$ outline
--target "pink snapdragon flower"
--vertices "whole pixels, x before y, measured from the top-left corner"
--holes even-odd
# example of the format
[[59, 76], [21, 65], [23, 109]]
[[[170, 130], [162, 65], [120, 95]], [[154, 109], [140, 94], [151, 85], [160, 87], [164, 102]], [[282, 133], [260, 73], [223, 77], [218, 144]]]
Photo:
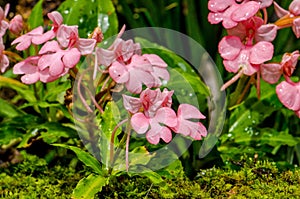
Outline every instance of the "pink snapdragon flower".
[[240, 4], [238, 3], [234, 0], [209, 0], [208, 4], [208, 8], [211, 12], [208, 15], [208, 21], [212, 24], [217, 24], [221, 22], [222, 22], [223, 27], [227, 29], [232, 28], [238, 24], [238, 22], [244, 21], [252, 17], [258, 12], [260, 8], [260, 4], [259, 2], [251, 1], [244, 1]]
[[141, 56], [136, 54], [131, 57], [129, 64], [124, 64], [117, 61], [113, 62], [113, 63], [109, 68], [109, 73], [111, 77], [115, 82], [120, 83], [125, 83], [126, 89], [132, 93], [140, 93], [142, 90], [142, 84], [146, 85], [148, 88], [157, 87], [163, 85], [161, 79], [165, 80], [169, 80], [169, 74], [166, 68], [167, 64], [158, 56], [146, 54]]
[[1, 37], [5, 34], [7, 29], [8, 29], [9, 25], [9, 24], [5, 19], [8, 13], [9, 8], [9, 4], [6, 5], [4, 11], [0, 6], [0, 37]]
[[14, 16], [14, 18], [10, 21], [9, 26], [9, 28], [10, 32], [11, 32], [16, 35], [19, 35], [23, 29], [23, 20], [22, 16], [18, 14], [19, 15]]
[[270, 63], [262, 64], [260, 69], [262, 77], [265, 81], [271, 84], [277, 83], [282, 74], [287, 79], [291, 76], [295, 69], [300, 55], [298, 50], [295, 51], [291, 53], [286, 53], [284, 54], [280, 63]]
[[300, 119], [300, 82], [297, 83], [284, 81], [282, 82], [276, 86], [276, 92], [278, 97], [282, 104], [288, 108], [289, 109], [295, 112], [295, 113]]
[[47, 68], [43, 70], [42, 71], [38, 65], [38, 64], [40, 57], [41, 56], [31, 56], [20, 62], [16, 64], [13, 68], [13, 73], [15, 74], [19, 74], [24, 75], [21, 77], [21, 81], [26, 84], [32, 84], [37, 82], [38, 81], [44, 82], [45, 83], [53, 81], [57, 79], [62, 75], [66, 74], [67, 72], [66, 70], [64, 73], [59, 76], [52, 76], [49, 72], [49, 68]]
[[171, 128], [174, 132], [179, 133], [185, 136], [189, 136], [193, 138], [195, 140], [200, 140], [207, 135], [207, 130], [203, 124], [199, 122], [190, 121], [190, 119], [205, 119], [206, 117], [195, 107], [191, 105], [187, 104], [180, 104], [177, 111], [177, 124], [176, 126]]
[[4, 73], [9, 65], [9, 61], [8, 57], [4, 54], [4, 50], [5, 48], [1, 38], [0, 39], [0, 70], [3, 74]]
[[292, 29], [297, 38], [300, 38], [300, 0], [293, 0], [289, 6], [289, 10], [286, 10], [281, 7], [275, 2], [274, 3], [274, 7], [276, 14], [280, 19], [274, 23], [276, 25], [280, 28], [292, 27]]

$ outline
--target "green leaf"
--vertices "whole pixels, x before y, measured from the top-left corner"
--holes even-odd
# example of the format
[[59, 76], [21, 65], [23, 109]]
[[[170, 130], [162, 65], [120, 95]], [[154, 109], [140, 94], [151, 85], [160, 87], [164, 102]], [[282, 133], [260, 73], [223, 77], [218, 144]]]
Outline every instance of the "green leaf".
[[100, 175], [90, 174], [88, 177], [81, 179], [73, 191], [72, 196], [73, 199], [90, 199], [94, 198], [95, 194], [99, 192], [101, 192], [103, 186], [107, 185], [109, 182], [109, 178], [104, 177]]
[[30, 29], [33, 29], [39, 26], [43, 26], [44, 23], [43, 18], [43, 10], [42, 3], [43, 5], [43, 0], [39, 0], [39, 2], [35, 4], [34, 8], [32, 10], [30, 15], [28, 19], [28, 22]]
[[78, 159], [84, 163], [87, 166], [93, 169], [96, 173], [101, 174], [103, 173], [101, 166], [98, 160], [93, 156], [89, 153], [80, 148], [72, 146], [70, 146], [62, 144], [52, 144], [53, 146], [57, 146], [66, 148], [71, 150], [77, 155]]
[[1, 98], [0, 99], [0, 117], [2, 117], [7, 118], [5, 117], [11, 118], [19, 116], [25, 114], [17, 108], [17, 107], [5, 100]]
[[118, 22], [117, 18], [113, 4], [111, 0], [66, 0], [59, 6], [58, 10], [62, 15], [64, 19], [64, 23], [71, 25], [79, 25], [79, 33], [81, 37], [87, 37], [98, 25], [102, 29], [105, 38], [107, 38], [118, 33]]

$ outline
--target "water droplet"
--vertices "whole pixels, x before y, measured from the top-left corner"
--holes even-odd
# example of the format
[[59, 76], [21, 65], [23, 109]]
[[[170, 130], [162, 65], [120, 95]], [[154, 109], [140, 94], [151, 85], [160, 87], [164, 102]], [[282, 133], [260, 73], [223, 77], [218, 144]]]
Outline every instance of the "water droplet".
[[232, 134], [230, 133], [226, 136], [231, 137], [232, 137]]
[[65, 14], [69, 14], [69, 10], [64, 10], [63, 13]]

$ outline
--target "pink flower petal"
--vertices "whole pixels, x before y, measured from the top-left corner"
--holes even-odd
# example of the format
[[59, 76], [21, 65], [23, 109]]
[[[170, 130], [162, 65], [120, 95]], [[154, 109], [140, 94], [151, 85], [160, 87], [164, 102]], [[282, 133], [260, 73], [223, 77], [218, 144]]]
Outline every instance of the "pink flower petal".
[[77, 43], [77, 47], [81, 54], [84, 55], [90, 54], [92, 53], [94, 49], [96, 44], [96, 40], [94, 39], [85, 39], [79, 38], [79, 39]]
[[127, 70], [126, 66], [125, 66], [122, 64], [116, 61], [117, 62], [115, 62], [111, 65], [109, 69], [109, 73], [111, 77], [115, 82], [119, 83], [123, 83], [128, 82], [130, 77], [129, 76], [129, 72]]
[[208, 3], [208, 8], [210, 11], [217, 12], [221, 12], [223, 11], [233, 4], [235, 4], [235, 0], [209, 0]]
[[185, 119], [205, 119], [206, 117], [195, 107], [189, 104], [180, 104], [178, 108], [178, 109], [177, 113], [179, 117], [181, 117]]
[[39, 72], [35, 72], [35, 73], [26, 74], [21, 77], [21, 81], [26, 84], [31, 84], [36, 83], [39, 79]]
[[299, 111], [300, 109], [300, 83], [296, 83], [292, 84], [285, 81], [282, 82], [276, 86], [276, 92], [278, 97], [282, 104], [286, 106], [288, 108], [294, 111]]
[[252, 17], [258, 12], [260, 8], [260, 4], [257, 2], [253, 1], [249, 1], [249, 2], [244, 3], [239, 6], [238, 9], [237, 9], [233, 12], [231, 16], [232, 20], [236, 21], [237, 22], [244, 21]]
[[42, 54], [50, 53], [53, 53], [58, 51], [61, 50], [61, 49], [57, 41], [48, 41], [50, 42], [46, 42], [42, 47], [39, 52], [40, 56]]
[[273, 24], [265, 24], [267, 25], [263, 25], [259, 27], [256, 31], [255, 35], [255, 39], [258, 43], [260, 41], [265, 41], [272, 42], [275, 38], [277, 34], [277, 26]]
[[45, 33], [41, 35], [36, 36], [32, 38], [32, 42], [33, 44], [37, 44], [38, 45], [46, 42], [54, 38], [55, 36], [55, 34], [53, 30], [50, 30]]
[[172, 109], [168, 107], [163, 107], [159, 109], [158, 109], [156, 113], [154, 118], [160, 123], [165, 124], [167, 126], [171, 127], [175, 127], [177, 124], [177, 119], [176, 114], [173, 109]]
[[290, 3], [289, 8], [290, 12], [297, 16], [300, 15], [300, 0], [294, 0]]
[[294, 33], [297, 38], [300, 38], [300, 19], [298, 18], [293, 20], [293, 24], [292, 29]]
[[133, 93], [140, 93], [142, 90], [142, 83], [146, 85], [149, 89], [150, 88], [154, 86], [155, 80], [151, 73], [147, 72], [143, 70], [136, 69], [132, 69], [128, 71], [129, 73], [129, 79], [126, 83], [126, 87], [128, 90], [129, 91]]
[[53, 22], [53, 25], [57, 27], [58, 26], [62, 25], [63, 21], [63, 17], [62, 16], [59, 12], [55, 11], [52, 12], [47, 14], [48, 18]]
[[260, 66], [262, 78], [267, 82], [271, 84], [273, 84], [277, 83], [282, 74], [282, 70], [281, 72], [282, 66], [280, 64], [276, 63], [271, 63], [267, 64], [263, 64]]
[[123, 96], [123, 102], [124, 108], [128, 111], [132, 113], [137, 113], [142, 106], [142, 104], [139, 98], [137, 98], [125, 95], [121, 95]]
[[131, 118], [131, 125], [134, 130], [139, 134], [145, 134], [149, 127], [149, 119], [145, 117], [146, 116], [142, 113], [138, 113], [134, 114]]
[[238, 56], [240, 52], [244, 47], [244, 46], [241, 41], [239, 37], [233, 36], [225, 36], [220, 42], [218, 47], [219, 51], [220, 54], [223, 59], [231, 60], [235, 59]]
[[72, 48], [69, 50], [64, 51], [64, 54], [62, 59], [64, 66], [68, 68], [72, 68], [79, 62], [81, 55], [78, 49], [76, 48]]
[[112, 63], [112, 62], [116, 61], [116, 57], [114, 51], [112, 51], [100, 48], [96, 48], [96, 53], [98, 64], [99, 65], [103, 65], [107, 67], [111, 65]]
[[280, 18], [281, 18], [286, 15], [290, 13], [289, 12], [281, 7], [274, 1], [273, 4], [274, 4], [274, 8], [276, 15]]
[[143, 54], [142, 57], [144, 57], [149, 61], [152, 66], [160, 67], [165, 68], [168, 66], [158, 55], [154, 54]]
[[269, 42], [262, 41], [255, 44], [250, 51], [250, 55], [249, 59], [252, 64], [261, 64], [272, 59], [274, 50], [274, 46]]

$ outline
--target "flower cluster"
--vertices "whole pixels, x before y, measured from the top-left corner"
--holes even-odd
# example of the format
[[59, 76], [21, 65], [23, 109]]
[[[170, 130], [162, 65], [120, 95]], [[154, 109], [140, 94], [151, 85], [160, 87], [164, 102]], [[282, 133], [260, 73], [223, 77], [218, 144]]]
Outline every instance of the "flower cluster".
[[43, 45], [38, 52], [37, 55], [28, 57], [14, 66], [13, 71], [16, 74], [24, 74], [21, 78], [23, 83], [30, 84], [40, 81], [45, 83], [53, 81], [66, 74], [79, 62], [81, 55], [91, 54], [93, 51], [96, 43], [96, 39], [85, 39], [79, 38], [78, 30], [78, 26], [68, 26], [63, 24], [63, 19], [60, 13], [54, 11], [48, 14], [49, 19], [53, 22], [52, 29], [44, 33], [42, 25], [21, 36], [14, 40], [12, 44], [17, 44], [16, 49], [20, 51], [28, 49], [32, 44], [37, 45], [43, 44]]
[[[277, 83], [282, 75], [285, 80], [277, 85], [276, 92], [280, 101], [288, 108], [294, 111], [300, 119], [300, 107], [299, 83], [292, 82], [291, 77], [296, 67], [299, 56], [299, 51], [297, 50], [291, 53], [285, 53], [282, 57], [280, 63], [267, 62], [273, 59], [274, 47], [272, 42], [276, 37], [277, 31], [283, 28], [291, 27], [297, 38], [300, 37], [300, 0], [293, 0], [290, 5], [288, 11], [280, 7], [277, 3], [272, 0], [209, 0], [208, 5], [210, 12], [208, 16], [208, 21], [213, 24], [222, 23], [223, 27], [227, 30], [228, 35], [223, 38], [220, 42], [218, 48], [226, 70], [237, 74], [234, 77], [222, 86], [220, 90], [223, 90], [236, 81], [243, 75], [251, 76], [256, 81], [259, 98], [260, 86], [260, 78], [271, 84]], [[274, 23], [268, 23], [268, 17], [266, 8], [271, 6], [273, 3], [275, 11], [279, 19]]]
[[[133, 40], [123, 40], [121, 37], [125, 30], [125, 25], [121, 30], [109, 48], [102, 48], [96, 45], [103, 41], [103, 35], [101, 29], [97, 28], [90, 34], [89, 38], [80, 38], [78, 32], [78, 26], [75, 25], [71, 26], [64, 24], [62, 15], [56, 11], [47, 14], [52, 26], [50, 30], [45, 31], [42, 26], [37, 27], [24, 34], [20, 34], [22, 27], [19, 15], [11, 20], [10, 24], [4, 19], [7, 13], [7, 9], [4, 11], [0, 8], [0, 34], [4, 33], [9, 26], [11, 31], [18, 36], [12, 43], [18, 51], [25, 51], [29, 52], [29, 47], [35, 50], [35, 54], [29, 53], [25, 53], [30, 55], [21, 61], [15, 64], [13, 68], [13, 73], [22, 75], [20, 80], [26, 84], [32, 84], [39, 81], [46, 83], [56, 80], [68, 74], [79, 75], [79, 86], [84, 73], [74, 69], [79, 62], [82, 56], [90, 55], [94, 58], [94, 76], [100, 71], [103, 78], [97, 85], [102, 86], [101, 91], [105, 89], [109, 92], [116, 85], [124, 85], [129, 92], [135, 95], [140, 93], [140, 98], [136, 98], [124, 95], [123, 97], [125, 109], [130, 113], [132, 117], [129, 121], [133, 129], [139, 134], [145, 134], [148, 141], [153, 144], [157, 144], [160, 138], [166, 142], [170, 142], [172, 138], [171, 131], [199, 140], [208, 133], [203, 124], [194, 120], [206, 118], [197, 108], [188, 104], [180, 104], [177, 110], [177, 115], [171, 107], [173, 91], [168, 91], [165, 89], [162, 93], [159, 88], [170, 79], [170, 75], [167, 69], [167, 65], [162, 58], [154, 54], [142, 54], [140, 44], [132, 42]], [[0, 42], [0, 63], [2, 73], [9, 64], [7, 56], [2, 53], [4, 51], [4, 46]], [[105, 98], [97, 101], [95, 96], [91, 96], [94, 104], [102, 114], [105, 106]], [[79, 88], [78, 94], [80, 99], [85, 106], [88, 112], [93, 112], [87, 104], [85, 97]]]

